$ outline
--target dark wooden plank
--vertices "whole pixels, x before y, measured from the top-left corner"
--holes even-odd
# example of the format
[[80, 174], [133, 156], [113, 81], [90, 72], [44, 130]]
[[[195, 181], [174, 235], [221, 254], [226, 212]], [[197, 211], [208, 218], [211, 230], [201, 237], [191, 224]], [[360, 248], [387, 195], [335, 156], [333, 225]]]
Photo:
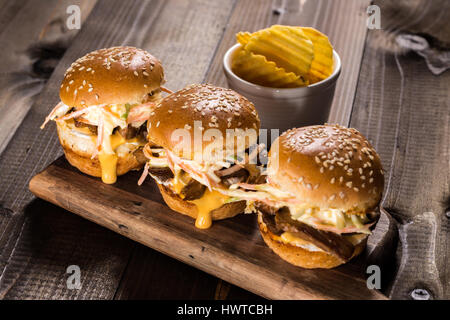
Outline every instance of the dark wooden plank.
[[215, 289], [217, 285], [217, 278], [204, 273], [195, 268], [139, 244], [133, 252], [132, 258], [125, 272], [119, 288], [116, 293], [114, 299], [138, 300], [147, 299], [178, 299], [182, 300], [191, 299], [212, 299], [215, 293]]
[[37, 96], [42, 89], [51, 73], [78, 30], [68, 30], [66, 24], [67, 15], [66, 8], [70, 5], [79, 5], [81, 12], [81, 24], [86, 19], [96, 1], [84, 0], [66, 0], [60, 1], [54, 0], [46, 1], [20, 0], [18, 1], [6, 1], [0, 4], [0, 42], [5, 50], [0, 50], [0, 112], [2, 116], [0, 120], [0, 153], [2, 152], [25, 116]]
[[[24, 211], [23, 216], [15, 223], [24, 222], [21, 226], [21, 236], [14, 245], [14, 254], [9, 257], [2, 269], [2, 275], [0, 281], [0, 299], [112, 299], [117, 285], [117, 279], [121, 277], [123, 269], [123, 262], [129, 259], [130, 249], [134, 244], [129, 240], [124, 238], [119, 235], [71, 214], [64, 210], [40, 199], [36, 199], [30, 202]], [[66, 271], [70, 265], [76, 265], [80, 267], [81, 275], [81, 290], [68, 289], [66, 283], [69, 275]], [[0, 247], [4, 250], [9, 250], [10, 243], [2, 241]], [[8, 232], [9, 228], [2, 230]]]
[[450, 72], [437, 76], [432, 75], [422, 58], [414, 54], [404, 54], [395, 43], [395, 36], [400, 33], [399, 29], [405, 32], [419, 32], [439, 37], [442, 30], [448, 30], [450, 25], [445, 15], [450, 9], [450, 3], [446, 1], [413, 1], [407, 6], [404, 1], [388, 3], [381, 1], [375, 1], [382, 7], [382, 24], [384, 31], [369, 31], [351, 124], [361, 130], [373, 143], [380, 155], [388, 175], [385, 195], [382, 205], [394, 218], [398, 225], [401, 244], [397, 253], [397, 272], [388, 292], [390, 297], [396, 299], [411, 299], [413, 291], [419, 289], [426, 290], [432, 299], [450, 299], [450, 263], [449, 238], [450, 224], [448, 212], [450, 205], [449, 197], [450, 165], [449, 153], [450, 137]]
[[254, 31], [275, 24], [298, 25], [314, 27], [328, 35], [331, 41], [341, 58], [343, 67], [341, 75], [337, 85], [334, 101], [330, 113], [329, 122], [348, 125], [352, 108], [364, 46], [367, 29], [366, 24], [366, 10], [371, 0], [357, 0], [335, 1], [331, 0], [301, 1], [292, 0], [286, 1], [276, 0], [267, 0], [255, 2], [242, 0], [237, 3], [229, 22], [223, 39], [218, 49], [209, 71], [205, 78], [205, 82], [226, 86], [226, 81], [222, 69], [222, 60], [225, 53], [232, 45], [236, 43], [235, 34], [240, 31]]
[[[40, 132], [39, 125], [52, 107], [58, 100], [59, 83], [65, 70], [75, 59], [92, 50], [113, 45], [135, 45], [148, 50], [163, 60], [168, 80], [168, 86], [174, 88], [192, 82], [201, 82], [223, 31], [221, 26], [226, 24], [233, 2], [211, 1], [193, 1], [189, 3], [180, 0], [162, 1], [109, 1], [101, 0], [96, 6], [52, 75], [42, 93], [32, 107], [0, 158], [0, 203], [2, 207], [0, 219], [0, 243], [2, 248], [0, 263], [0, 294], [12, 298], [20, 298], [20, 292], [14, 290], [14, 283], [26, 283], [31, 293], [36, 292], [34, 298], [63, 297], [68, 295], [63, 278], [65, 273], [59, 273], [57, 279], [35, 269], [30, 269], [33, 263], [33, 251], [26, 239], [30, 237], [26, 224], [33, 220], [34, 215], [25, 215], [24, 210], [33, 198], [27, 187], [30, 178], [61, 154], [55, 131], [51, 126], [46, 130]], [[98, 264], [91, 260], [85, 274], [87, 282], [94, 282], [99, 273], [104, 273], [110, 276], [114, 284], [99, 297], [96, 288], [86, 287], [76, 293], [72, 298], [109, 298], [113, 296], [129, 260], [129, 256], [134, 246], [129, 241], [127, 245], [116, 245], [124, 251], [119, 255], [116, 267], [121, 272], [111, 273], [107, 264]], [[76, 241], [72, 238], [61, 233], [62, 241]], [[36, 289], [44, 285], [49, 286], [49, 290], [41, 291]], [[71, 232], [81, 232], [77, 226], [73, 224]], [[28, 250], [21, 250], [21, 256], [16, 248], [24, 245]], [[109, 238], [108, 233], [100, 233], [99, 237]], [[115, 246], [116, 242], [111, 240], [110, 246]], [[5, 279], [17, 279], [11, 283]]]
[[[132, 173], [121, 177], [116, 185], [105, 185], [100, 180], [81, 174], [61, 159], [33, 178], [30, 183], [30, 189], [39, 197], [56, 204], [99, 224], [177, 259], [257, 294], [272, 299], [385, 299], [379, 291], [367, 289], [364, 257], [360, 257], [347, 264], [333, 270], [310, 270], [295, 267], [283, 261], [270, 250], [261, 239], [256, 222], [256, 215], [241, 215], [237, 217], [216, 222], [210, 229], [200, 230], [195, 227], [191, 218], [173, 212], [163, 202], [154, 181], [148, 180], [140, 188], [136, 183], [140, 173]], [[378, 228], [373, 235], [378, 238]]]

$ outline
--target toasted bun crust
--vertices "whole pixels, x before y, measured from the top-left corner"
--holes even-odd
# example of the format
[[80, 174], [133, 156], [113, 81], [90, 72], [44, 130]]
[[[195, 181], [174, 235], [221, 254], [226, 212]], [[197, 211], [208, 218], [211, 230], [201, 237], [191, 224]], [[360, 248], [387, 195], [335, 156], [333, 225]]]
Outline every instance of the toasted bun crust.
[[[91, 159], [93, 152], [95, 152], [96, 144], [92, 139], [82, 137], [75, 134], [63, 123], [56, 122], [59, 139], [64, 151], [66, 159], [68, 160], [71, 165], [77, 168], [82, 172], [89, 175], [97, 177], [101, 177], [101, 169], [98, 157]], [[117, 175], [122, 175], [131, 170], [137, 170], [143, 167], [146, 160], [142, 153], [142, 149], [128, 149], [124, 147], [117, 152], [118, 156], [117, 167]]]
[[143, 50], [132, 47], [112, 47], [91, 52], [75, 61], [65, 73], [60, 90], [60, 97], [62, 102], [67, 105], [78, 108], [83, 108], [91, 105], [108, 104], [141, 103], [150, 92], [157, 90], [164, 81], [164, 74], [160, 61], [147, 52]]
[[[214, 133], [207, 129], [215, 129], [225, 140], [223, 144], [225, 150], [226, 144], [234, 140], [226, 138], [226, 131], [240, 129], [247, 130], [252, 139], [246, 139], [245, 148], [256, 142], [259, 133], [260, 121], [254, 105], [245, 98], [232, 90], [203, 84], [201, 85], [192, 85], [170, 95], [164, 98], [156, 108], [148, 121], [148, 139], [156, 144], [174, 152], [180, 156], [192, 160], [197, 150], [197, 156], [202, 156], [200, 150], [206, 153], [207, 146], [213, 142], [205, 138], [207, 133]], [[186, 139], [179, 145], [180, 137], [172, 137], [176, 129], [185, 129], [182, 133], [188, 133], [190, 139]], [[202, 149], [198, 145], [194, 148], [195, 135], [194, 130], [202, 141]], [[190, 148], [184, 148], [185, 143], [190, 143]], [[199, 121], [201, 125], [195, 126], [194, 121]], [[236, 151], [237, 141], [234, 146]]]
[[[190, 202], [184, 200], [165, 186], [160, 184], [157, 184], [160, 191], [166, 204], [173, 210], [182, 214], [187, 215], [195, 219], [197, 218], [197, 206]], [[211, 212], [212, 220], [220, 220], [233, 217], [245, 211], [246, 201], [237, 201], [235, 202], [231, 202], [223, 205], [219, 208], [214, 210]]]
[[[300, 247], [288, 244], [275, 240], [275, 235], [272, 233], [262, 224], [260, 219], [258, 219], [259, 230], [265, 243], [279, 256], [284, 260], [296, 266], [309, 269], [321, 268], [328, 269], [336, 267], [344, 263], [342, 261], [334, 256], [322, 251], [309, 251]], [[366, 248], [367, 238], [356, 245], [354, 251], [352, 258], [357, 256]]]
[[380, 159], [377, 153], [367, 140], [355, 129], [346, 128], [336, 125], [320, 125], [288, 130], [279, 137], [273, 144], [269, 154], [268, 177], [269, 181], [281, 189], [292, 193], [299, 199], [313, 206], [324, 208], [333, 208], [345, 210], [349, 213], [360, 213], [374, 209], [381, 199], [384, 183], [384, 175]]

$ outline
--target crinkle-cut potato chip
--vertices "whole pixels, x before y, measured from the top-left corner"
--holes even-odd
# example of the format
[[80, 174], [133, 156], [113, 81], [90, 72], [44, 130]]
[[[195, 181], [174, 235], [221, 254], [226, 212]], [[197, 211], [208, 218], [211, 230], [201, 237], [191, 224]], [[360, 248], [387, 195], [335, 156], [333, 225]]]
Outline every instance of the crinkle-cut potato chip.
[[333, 48], [327, 36], [322, 33], [314, 28], [306, 27], [299, 27], [313, 43], [314, 57], [308, 75], [311, 84], [322, 80], [328, 78], [332, 74], [333, 70]]
[[277, 67], [282, 68], [287, 72], [292, 72], [299, 76], [306, 76], [309, 72], [314, 56], [313, 43], [302, 30], [296, 27], [283, 26], [279, 25], [275, 25], [270, 28], [258, 31], [256, 34], [252, 34], [244, 48], [253, 53], [265, 56], [267, 60], [275, 63]]
[[237, 42], [243, 46], [245, 46], [248, 42], [252, 35], [250, 32], [240, 32], [236, 34], [236, 38]]
[[291, 72], [286, 72], [283, 68], [278, 68], [274, 62], [268, 61], [264, 56], [255, 54], [244, 49], [241, 49], [234, 58], [232, 64], [232, 70], [240, 77], [250, 82], [267, 87], [282, 88], [289, 88], [309, 85], [308, 84], [308, 80]]

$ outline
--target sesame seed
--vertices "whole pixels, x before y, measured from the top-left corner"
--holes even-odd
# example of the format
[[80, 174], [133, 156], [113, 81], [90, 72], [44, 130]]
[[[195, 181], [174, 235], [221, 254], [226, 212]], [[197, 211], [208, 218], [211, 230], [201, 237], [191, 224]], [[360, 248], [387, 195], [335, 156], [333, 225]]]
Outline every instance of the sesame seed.
[[140, 76], [139, 75], [137, 71], [135, 71], [133, 72], [136, 77]]
[[345, 184], [348, 188], [352, 188], [352, 181], [350, 181]]
[[330, 180], [331, 184], [334, 184], [336, 179], [334, 177]]
[[158, 121], [156, 125], [156, 127], [159, 127], [160, 123], [160, 121]]

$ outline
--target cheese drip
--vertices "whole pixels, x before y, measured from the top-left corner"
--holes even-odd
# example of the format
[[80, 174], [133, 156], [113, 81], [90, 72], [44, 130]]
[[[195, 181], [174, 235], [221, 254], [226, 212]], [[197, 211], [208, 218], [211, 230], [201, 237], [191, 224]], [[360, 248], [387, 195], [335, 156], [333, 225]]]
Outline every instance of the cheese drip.
[[103, 182], [107, 184], [112, 184], [116, 182], [117, 178], [117, 174], [116, 172], [118, 157], [116, 154], [109, 154], [101, 152], [98, 156], [101, 168], [101, 172], [102, 176], [101, 177]]
[[[116, 133], [105, 138], [109, 140], [109, 144], [111, 147], [112, 153], [107, 151], [103, 148], [98, 155], [98, 159], [100, 163], [101, 170], [101, 174], [102, 182], [109, 184], [114, 184], [117, 180], [117, 168], [118, 156], [115, 150], [120, 146], [124, 144], [137, 144], [142, 145], [138, 138], [126, 139], [119, 134], [120, 133]], [[96, 141], [97, 137], [93, 135], [92, 140]]]
[[211, 191], [207, 189], [204, 194], [200, 199], [189, 201], [197, 206], [197, 218], [195, 224], [196, 227], [200, 229], [206, 229], [212, 226], [212, 217], [211, 212], [216, 209], [221, 207], [230, 197], [226, 196], [215, 190]]
[[[231, 198], [215, 190], [206, 189], [206, 190], [201, 198], [194, 200], [189, 200], [188, 202], [195, 204], [197, 208], [197, 216], [195, 226], [200, 229], [207, 229], [211, 227], [212, 223], [212, 217], [211, 212], [214, 210], [219, 208]], [[182, 189], [187, 185], [186, 179], [189, 178], [188, 174], [180, 170], [176, 170], [170, 186], [173, 192], [183, 199], [185, 197], [181, 193]]]

